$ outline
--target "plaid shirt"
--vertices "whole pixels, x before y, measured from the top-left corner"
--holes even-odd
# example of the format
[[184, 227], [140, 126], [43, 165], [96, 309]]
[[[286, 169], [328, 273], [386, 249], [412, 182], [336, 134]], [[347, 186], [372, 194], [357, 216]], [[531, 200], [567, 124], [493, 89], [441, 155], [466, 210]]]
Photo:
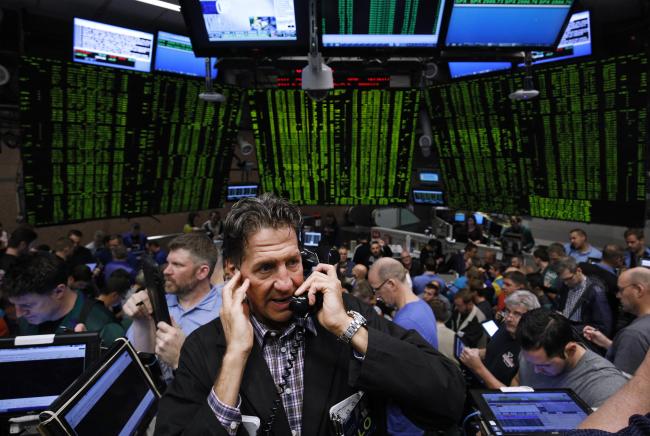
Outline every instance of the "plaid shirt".
[[[581, 298], [585, 291], [587, 286], [587, 278], [585, 277], [580, 284], [573, 288], [568, 289], [567, 300], [563, 311], [563, 315], [567, 318], [572, 321], [580, 322], [582, 319], [581, 306], [576, 307]], [[570, 313], [574, 310], [573, 314]]]
[[[263, 355], [278, 390], [282, 380], [282, 373], [286, 366], [287, 359], [294, 343], [294, 333], [298, 325], [304, 326], [306, 330], [316, 335], [316, 330], [313, 320], [309, 318], [299, 320], [293, 323], [283, 331], [270, 330], [251, 315], [251, 321], [256, 339], [263, 351]], [[305, 342], [303, 340], [298, 348], [294, 363], [281, 396], [286, 415], [293, 435], [297, 436], [301, 435], [302, 417]], [[217, 397], [212, 388], [208, 397], [208, 403], [220, 422], [230, 435], [235, 435], [242, 419], [239, 405], [235, 408], [223, 404]]]

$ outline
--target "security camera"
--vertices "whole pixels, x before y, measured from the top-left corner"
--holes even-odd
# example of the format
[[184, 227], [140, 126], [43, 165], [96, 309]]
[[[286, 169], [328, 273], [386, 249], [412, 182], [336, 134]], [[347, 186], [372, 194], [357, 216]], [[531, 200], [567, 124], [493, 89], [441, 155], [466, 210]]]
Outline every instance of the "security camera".
[[319, 53], [313, 54], [311, 52], [308, 56], [309, 64], [302, 69], [302, 89], [306, 91], [310, 98], [316, 101], [320, 101], [326, 98], [330, 90], [334, 88], [333, 74], [331, 68], [323, 62], [321, 54]]
[[241, 136], [238, 136], [237, 143], [238, 141], [239, 150], [242, 156], [247, 156], [253, 153], [255, 147], [251, 144]]
[[211, 103], [221, 103], [226, 101], [226, 97], [222, 94], [212, 91], [208, 91], [210, 92], [203, 92], [199, 94], [199, 99]]
[[535, 98], [539, 95], [539, 91], [534, 89], [519, 89], [509, 94], [509, 98], [514, 101], [522, 101], [529, 100]]

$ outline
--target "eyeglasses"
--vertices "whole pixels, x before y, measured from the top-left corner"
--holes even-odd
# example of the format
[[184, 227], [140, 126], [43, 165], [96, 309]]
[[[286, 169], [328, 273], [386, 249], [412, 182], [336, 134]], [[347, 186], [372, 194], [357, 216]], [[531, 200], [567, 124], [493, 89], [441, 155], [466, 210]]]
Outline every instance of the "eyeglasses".
[[565, 283], [573, 281], [576, 275], [576, 273], [574, 273], [570, 276], [561, 278], [561, 280]]
[[511, 310], [507, 309], [503, 311], [504, 319], [510, 315], [514, 318], [521, 318], [523, 315], [524, 314], [519, 312], [513, 311], [509, 311]]
[[625, 289], [629, 287], [637, 285], [634, 283], [629, 284], [624, 286], [620, 286], [619, 285], [617, 293], [622, 293]]
[[379, 286], [375, 288], [373, 286], [372, 290], [374, 294], [378, 293], [381, 288], [391, 279], [389, 278], [385, 280], [379, 285]]

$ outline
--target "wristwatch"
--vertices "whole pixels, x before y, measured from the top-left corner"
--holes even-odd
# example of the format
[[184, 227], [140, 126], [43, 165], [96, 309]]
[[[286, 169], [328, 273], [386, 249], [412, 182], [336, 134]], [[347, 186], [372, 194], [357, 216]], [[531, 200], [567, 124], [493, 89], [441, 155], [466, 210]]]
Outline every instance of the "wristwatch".
[[345, 331], [342, 335], [337, 339], [345, 343], [350, 343], [353, 337], [360, 328], [367, 325], [366, 319], [359, 313], [355, 311], [346, 311], [348, 316], [352, 317], [352, 320]]

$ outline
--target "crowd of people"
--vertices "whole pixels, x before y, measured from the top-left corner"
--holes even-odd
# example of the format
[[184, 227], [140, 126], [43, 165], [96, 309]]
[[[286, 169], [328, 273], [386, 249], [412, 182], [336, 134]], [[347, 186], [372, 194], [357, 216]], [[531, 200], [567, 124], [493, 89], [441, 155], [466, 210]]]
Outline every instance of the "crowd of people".
[[[589, 244], [585, 230], [571, 230], [568, 242], [536, 247], [530, 233], [516, 216], [509, 231], [520, 234], [535, 263], [526, 264], [518, 252], [500, 258], [494, 250], [479, 251], [476, 223], [469, 224], [467, 245], [458, 252], [444, 252], [441, 242], [433, 238], [417, 252], [393, 252], [387, 242], [360, 237], [353, 253], [343, 241], [333, 216], [326, 216], [326, 260], [310, 271], [304, 271], [300, 210], [285, 201], [268, 195], [238, 202], [223, 221], [216, 210], [201, 227], [191, 215], [183, 233], [164, 247], [146, 236], [137, 222], [124, 234], [105, 235], [99, 230], [85, 246], [81, 231], [71, 230], [51, 247], [35, 246], [36, 231], [22, 225], [8, 235], [0, 262], [2, 286], [0, 336], [97, 331], [106, 347], [117, 337], [126, 336], [138, 351], [156, 353], [169, 387], [161, 403], [156, 430], [163, 435], [188, 431], [235, 434], [245, 414], [262, 417], [262, 424], [281, 434], [327, 434], [324, 409], [361, 389], [368, 392], [380, 426], [397, 435], [423, 434], [456, 426], [463, 412], [467, 387], [530, 386], [534, 388], [570, 388], [592, 408], [602, 407], [638, 372], [650, 347], [650, 270], [642, 266], [650, 256], [642, 229], [628, 229], [623, 236], [627, 248], [610, 243], [599, 250]], [[142, 255], [150, 255], [159, 264], [165, 278], [166, 297], [172, 323], [153, 323], [152, 308], [139, 265]], [[312, 305], [322, 293], [322, 307], [312, 317], [293, 318], [289, 298], [304, 292]], [[223, 278], [213, 277], [220, 255], [214, 240], [223, 240]], [[489, 334], [482, 324], [493, 320], [498, 328]], [[456, 337], [464, 344], [461, 354], [455, 352]]]

